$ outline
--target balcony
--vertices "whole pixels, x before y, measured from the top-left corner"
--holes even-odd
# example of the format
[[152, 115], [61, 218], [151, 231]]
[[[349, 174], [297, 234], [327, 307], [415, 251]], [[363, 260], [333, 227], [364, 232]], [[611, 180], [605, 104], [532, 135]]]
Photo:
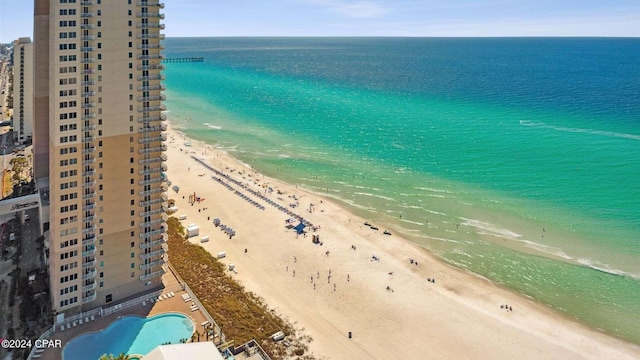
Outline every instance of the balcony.
[[142, 76], [138, 76], [137, 79], [139, 81], [161, 80], [165, 80], [166, 76], [162, 74], [158, 74], [156, 75]]
[[157, 199], [145, 201], [138, 202], [140, 207], [151, 206], [157, 204], [163, 204], [162, 206], [166, 208], [167, 207], [166, 202], [168, 198], [167, 199], [166, 194], [161, 194], [164, 196], [159, 199]]
[[140, 123], [146, 123], [160, 121], [166, 121], [167, 118], [166, 115], [162, 114], [160, 116], [146, 117], [139, 118], [138, 121]]
[[142, 239], [149, 238], [156, 235], [159, 235], [165, 232], [165, 230], [161, 228], [161, 229], [154, 230], [144, 233], [139, 234], [139, 237]]
[[155, 23], [137, 23], [136, 27], [140, 29], [165, 29], [165, 24]]
[[95, 203], [90, 203], [90, 204], [83, 206], [83, 210], [92, 210], [96, 208], [96, 207]]
[[93, 193], [84, 194], [82, 198], [83, 200], [94, 199], [96, 195], [96, 194], [92, 192]]
[[81, 93], [81, 96], [84, 97], [91, 97], [95, 96], [95, 91], [89, 91]]
[[138, 144], [146, 144], [154, 142], [159, 142], [166, 141], [167, 139], [166, 134], [162, 134], [162, 135], [155, 137], [150, 137], [140, 138], [138, 142], [140, 143]]
[[95, 267], [96, 262], [95, 259], [84, 263], [83, 264], [83, 269], [92, 268], [90, 267]]
[[[163, 216], [163, 218], [141, 223], [139, 225], [140, 228], [151, 227], [155, 225], [163, 224], [167, 221], [166, 220]], [[166, 216], [165, 214], [162, 215]]]
[[145, 212], [140, 213], [140, 217], [143, 217], [150, 216], [162, 213], [164, 213], [167, 211], [163, 208], [159, 208], [161, 209], [157, 209]]
[[148, 133], [165, 131], [167, 130], [167, 126], [166, 124], [162, 124], [158, 126], [147, 126], [139, 128], [138, 132], [142, 134], [144, 133]]
[[92, 52], [96, 49], [93, 47], [81, 47], [81, 52]]
[[95, 62], [95, 58], [82, 58], [81, 61], [81, 63], [85, 64], [88, 63], [93, 63]]
[[83, 86], [92, 86], [96, 84], [95, 80], [87, 80], [89, 81], [84, 81], [80, 84]]
[[[148, 253], [139, 255], [142, 260], [144, 260], [155, 257], [163, 255], [166, 252], [164, 248]], [[164, 246], [166, 246], [165, 244]]]
[[84, 115], [82, 116], [82, 120], [86, 121], [87, 120], [91, 120], [96, 118], [96, 115], [94, 114], [87, 114], [89, 115]]
[[[82, 280], [84, 281], [95, 278], [96, 274], [96, 270], [94, 268], [93, 270], [85, 274], [83, 274]], [[94, 251], [95, 253], [95, 248]]]
[[166, 106], [164, 105], [158, 105], [156, 106], [142, 107], [138, 107], [138, 112], [143, 112], [162, 111], [166, 111]]
[[95, 25], [93, 24], [81, 24], [81, 29], [94, 29], [95, 27]]
[[137, 49], [163, 49], [165, 48], [164, 45], [160, 44], [139, 44], [138, 46], [137, 44]]
[[86, 148], [82, 150], [82, 154], [87, 154], [92, 153], [96, 151], [95, 147], [89, 147], [91, 148]]
[[138, 102], [153, 101], [162, 101], [166, 100], [166, 96], [161, 94], [161, 95], [150, 96], [146, 97], [138, 97]]
[[144, 270], [152, 268], [157, 266], [161, 266], [165, 264], [165, 260], [164, 259], [160, 259], [146, 264], [142, 264], [139, 266], [140, 270]]
[[[93, 248], [92, 249], [85, 251], [82, 252], [82, 256], [85, 257], [89, 257], [95, 255], [97, 249]], [[87, 280], [85, 279], [83, 278], [83, 280]]]
[[139, 185], [142, 186], [143, 186], [160, 183], [165, 182], [166, 180], [160, 177], [161, 178], [157, 178], [148, 180], [143, 180], [139, 181]]
[[93, 131], [97, 128], [96, 127], [95, 125], [86, 125], [82, 127], [82, 130], [85, 131]]
[[85, 109], [86, 108], [94, 108], [96, 106], [95, 103], [96, 102], [86, 102], [81, 104], [81, 108]]
[[139, 1], [141, 2], [137, 2], [137, 6], [156, 7], [164, 8], [164, 3], [159, 2], [155, 2], [151, 1], [152, 2], [144, 1]]
[[92, 170], [84, 171], [82, 174], [82, 176], [95, 176], [96, 174], [96, 170], [94, 169]]
[[95, 13], [83, 12], [81, 14], [82, 19], [83, 18], [90, 18], [95, 17]]
[[82, 189], [92, 188], [96, 186], [96, 182], [95, 180], [93, 181], [83, 183], [82, 187], [84, 188]]
[[81, 0], [80, 3], [80, 5], [85, 6], [91, 6], [95, 5], [95, 1], [91, 0]]
[[150, 159], [139, 160], [139, 164], [142, 165], [147, 165], [159, 162], [163, 162], [167, 160], [167, 158], [166, 154], [162, 153], [159, 157], [150, 158]]
[[95, 300], [97, 296], [97, 293], [95, 293], [93, 294], [82, 298], [82, 302], [83, 304], [91, 302]]
[[81, 40], [86, 41], [90, 41], [95, 40], [95, 36], [91, 35], [85, 35], [81, 37]]
[[138, 34], [137, 37], [139, 39], [158, 39], [162, 40], [165, 39], [165, 34]]
[[147, 91], [166, 90], [166, 88], [165, 86], [160, 84], [161, 85], [147, 86], [140, 86], [138, 87], [138, 91]]
[[160, 188], [156, 188], [158, 189], [147, 190], [149, 191], [143, 191], [139, 192], [139, 195], [142, 196], [152, 195], [158, 193], [160, 193], [165, 191], [167, 190]]
[[[93, 222], [95, 221], [97, 217], [95, 215], [91, 215], [89, 216], [83, 216], [83, 222]], [[83, 245], [85, 245], [84, 243], [83, 241]]]
[[95, 158], [91, 158], [93, 159], [83, 160], [82, 165], [91, 165], [96, 163], [96, 159]]
[[157, 13], [141, 12], [142, 13], [137, 13], [137, 17], [140, 18], [156, 18], [163, 19], [165, 18], [165, 14], [161, 13]]
[[[167, 147], [166, 144], [163, 144], [159, 147], [149, 148], [145, 149], [141, 149], [139, 150], [139, 154], [147, 154], [155, 152], [162, 152], [167, 151]], [[141, 175], [143, 174], [141, 173], [140, 173]]]
[[84, 239], [83, 238], [82, 244], [83, 246], [87, 246], [94, 245], [95, 243], [95, 239], [96, 239], [95, 235], [91, 235]]
[[161, 60], [165, 58], [166, 57], [162, 54], [156, 54], [152, 55], [138, 55], [137, 58], [139, 60]]
[[167, 170], [167, 168], [165, 164], [163, 162], [159, 168], [150, 168], [144, 169], [139, 171], [139, 175], [153, 175], [151, 174], [166, 172]]
[[141, 243], [139, 245], [140, 249], [146, 249], [155, 246], [163, 244], [166, 242], [164, 238], [162, 238], [154, 241]]
[[149, 279], [161, 276], [165, 273], [165, 270], [163, 269], [146, 275], [142, 275], [140, 276], [140, 280], [144, 281]]
[[87, 234], [94, 234], [96, 231], [96, 227], [95, 225], [88, 228], [84, 228], [82, 231], [83, 236], [84, 235]]
[[82, 291], [84, 292], [91, 291], [96, 289], [96, 283], [95, 281], [91, 283], [82, 287]]
[[84, 75], [93, 74], [95, 73], [95, 69], [83, 69], [81, 73]]

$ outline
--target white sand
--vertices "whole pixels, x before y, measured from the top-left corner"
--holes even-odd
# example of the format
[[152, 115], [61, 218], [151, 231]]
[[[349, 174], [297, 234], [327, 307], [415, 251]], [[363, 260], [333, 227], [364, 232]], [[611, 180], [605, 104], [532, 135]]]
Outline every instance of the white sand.
[[[221, 151], [189, 139], [171, 129], [168, 133], [168, 175], [173, 184], [180, 187], [179, 194], [169, 189], [169, 198], [175, 199], [179, 210], [176, 215], [188, 215], [183, 225], [194, 223], [200, 227], [200, 235], [191, 241], [198, 242], [201, 236], [209, 236], [211, 241], [201, 244], [212, 253], [226, 252], [225, 264], [233, 263], [239, 272], [233, 276], [249, 290], [264, 298], [268, 305], [306, 331], [314, 339], [308, 349], [319, 357], [335, 359], [640, 359], [640, 347], [602, 334], [489, 282], [446, 265], [435, 259], [422, 248], [395, 235], [388, 236], [363, 225], [365, 220], [356, 217], [329, 200], [273, 179], [263, 177]], [[258, 184], [268, 183], [275, 191], [267, 197], [285, 206], [297, 201], [289, 196], [297, 195], [300, 206], [292, 210], [322, 229], [297, 238], [295, 232], [285, 228], [286, 214], [234, 184], [232, 186], [266, 207], [260, 210], [211, 178], [212, 172], [192, 159], [191, 155], [206, 159], [211, 166], [247, 183], [255, 190], [263, 190]], [[236, 230], [236, 235], [232, 240], [212, 224], [214, 217]], [[195, 192], [206, 200], [193, 206], [187, 203], [189, 193]], [[318, 234], [323, 245], [312, 244], [311, 234]], [[508, 304], [514, 309], [510, 312], [500, 308], [500, 304]], [[316, 204], [313, 213], [308, 213], [310, 203]], [[417, 266], [409, 263], [409, 257], [418, 262]], [[381, 261], [371, 261], [374, 253]], [[277, 195], [275, 189], [282, 191], [285, 195]], [[426, 279], [435, 278], [435, 285]]]

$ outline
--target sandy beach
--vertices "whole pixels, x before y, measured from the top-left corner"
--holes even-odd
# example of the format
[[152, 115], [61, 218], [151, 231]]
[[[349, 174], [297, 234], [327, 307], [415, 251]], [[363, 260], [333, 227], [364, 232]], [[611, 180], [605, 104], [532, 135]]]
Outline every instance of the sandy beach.
[[[201, 233], [191, 240], [214, 254], [225, 251], [224, 264], [234, 263], [237, 273], [232, 275], [249, 290], [264, 298], [267, 304], [313, 338], [308, 350], [319, 358], [336, 359], [635, 359], [640, 358], [640, 347], [608, 336], [564, 317], [539, 304], [512, 293], [486, 280], [453, 268], [437, 260], [421, 247], [401, 238], [390, 229], [375, 230], [331, 200], [259, 174], [222, 151], [190, 139], [170, 128], [168, 132], [167, 174], [172, 183], [168, 192], [179, 209], [175, 215], [187, 215], [182, 225], [197, 224]], [[288, 219], [296, 218], [275, 205], [282, 206], [309, 221], [317, 230], [307, 229], [307, 235], [300, 235], [286, 227]], [[232, 239], [212, 223], [215, 218], [236, 231]], [[225, 175], [217, 174], [191, 157], [196, 157]], [[188, 200], [195, 193], [202, 200], [191, 205]], [[209, 236], [209, 242], [200, 243], [202, 236]], [[311, 242], [315, 236], [319, 236], [319, 244]], [[180, 186], [177, 194], [171, 187]]]

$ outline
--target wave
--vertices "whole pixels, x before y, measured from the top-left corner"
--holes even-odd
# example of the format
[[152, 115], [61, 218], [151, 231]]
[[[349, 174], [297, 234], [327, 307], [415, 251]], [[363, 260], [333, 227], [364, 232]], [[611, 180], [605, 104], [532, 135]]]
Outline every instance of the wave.
[[530, 127], [536, 127], [549, 129], [566, 132], [579, 133], [583, 133], [595, 135], [598, 135], [636, 140], [640, 140], [640, 135], [631, 134], [599, 130], [578, 128], [564, 127], [552, 125], [547, 124], [543, 122], [537, 122], [525, 120], [520, 120], [520, 125]]
[[568, 260], [575, 260], [575, 258], [565, 253], [562, 249], [555, 247], [549, 246], [534, 242], [526, 240], [514, 240], [526, 244], [523, 246], [534, 249], [541, 252], [549, 254]]
[[432, 210], [427, 209], [423, 209], [427, 212], [435, 215], [446, 216], [448, 215], [445, 213], [440, 212]]
[[207, 123], [203, 123], [203, 125], [208, 127], [209, 128], [219, 130], [220, 130], [223, 128], [220, 126]]
[[501, 228], [493, 224], [477, 220], [469, 219], [461, 217], [460, 219], [463, 220], [462, 225], [470, 226], [478, 229], [486, 231], [488, 235], [492, 235], [509, 239], [517, 239], [522, 237], [522, 235], [507, 229]]
[[411, 224], [423, 226], [426, 224], [424, 223], [418, 222], [404, 219], [400, 219], [401, 222], [409, 223]]
[[526, 247], [534, 249], [540, 252], [552, 255], [585, 266], [594, 270], [613, 275], [620, 276], [627, 276], [640, 281], [640, 274], [636, 274], [613, 268], [609, 265], [601, 263], [595, 260], [584, 258], [577, 258], [568, 254], [559, 248], [538, 243], [522, 239], [523, 240], [515, 240], [515, 241], [524, 243]]
[[439, 189], [424, 187], [415, 187], [416, 190], [421, 190], [428, 191], [432, 192], [441, 193], [453, 194], [453, 192], [448, 190]]
[[357, 192], [355, 192], [354, 195], [361, 195], [365, 196], [378, 198], [390, 201], [397, 202], [397, 200], [390, 197], [369, 193]]

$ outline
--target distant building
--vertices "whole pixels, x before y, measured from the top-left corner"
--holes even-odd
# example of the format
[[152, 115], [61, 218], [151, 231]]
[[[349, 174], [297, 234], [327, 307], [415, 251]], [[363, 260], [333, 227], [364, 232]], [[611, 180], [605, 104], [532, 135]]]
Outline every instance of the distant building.
[[34, 50], [30, 38], [24, 37], [14, 41], [13, 60], [13, 95], [14, 103], [13, 121], [14, 141], [21, 143], [30, 142], [32, 137], [33, 121], [33, 91], [34, 81], [33, 54]]
[[159, 23], [165, 16], [159, 12], [165, 5], [155, 0], [88, 0], [68, 1], [34, 0], [35, 83], [34, 92], [34, 176], [40, 192], [47, 195], [49, 205], [41, 208], [41, 218], [47, 219], [45, 238], [50, 247], [48, 260], [53, 308], [60, 316], [77, 313], [125, 299], [160, 286], [166, 259], [166, 196], [164, 116], [161, 54], [164, 24]]

